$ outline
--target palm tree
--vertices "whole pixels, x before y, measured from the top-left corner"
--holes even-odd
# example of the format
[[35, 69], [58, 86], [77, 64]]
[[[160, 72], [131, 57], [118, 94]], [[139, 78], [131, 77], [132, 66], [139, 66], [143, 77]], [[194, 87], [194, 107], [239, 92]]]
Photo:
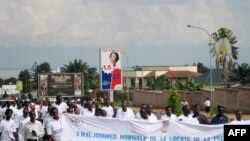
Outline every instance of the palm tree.
[[218, 68], [222, 68], [222, 75], [221, 75], [224, 82], [225, 83], [227, 83], [229, 74], [230, 70], [231, 71], [233, 64], [233, 59], [236, 60], [238, 59], [238, 47], [237, 47], [234, 45], [238, 42], [237, 41], [236, 37], [230, 29], [226, 28], [221, 28], [217, 31], [219, 32], [214, 32], [211, 36], [214, 40], [216, 42], [216, 46], [211, 50], [214, 56], [216, 56], [216, 67]]
[[240, 65], [237, 63], [235, 63], [235, 66], [233, 70], [232, 71], [233, 74], [229, 76], [230, 80], [239, 82], [243, 85], [249, 82], [250, 82], [250, 67], [247, 63], [243, 63]]
[[89, 67], [86, 62], [83, 62], [80, 58], [79, 60], [75, 59], [72, 63], [71, 60], [68, 65], [64, 65], [65, 68], [65, 72], [70, 72], [74, 73], [72, 72], [79, 73], [87, 73], [87, 70]]
[[95, 89], [99, 88], [99, 79], [98, 81], [99, 75], [97, 73], [97, 69], [95, 68], [90, 68], [88, 64], [85, 62], [83, 62], [80, 58], [79, 60], [75, 59], [73, 62], [69, 62], [69, 64], [65, 64], [64, 66], [65, 68], [65, 72], [72, 73], [82, 73], [84, 77], [84, 88], [86, 91], [86, 92], [90, 89]]

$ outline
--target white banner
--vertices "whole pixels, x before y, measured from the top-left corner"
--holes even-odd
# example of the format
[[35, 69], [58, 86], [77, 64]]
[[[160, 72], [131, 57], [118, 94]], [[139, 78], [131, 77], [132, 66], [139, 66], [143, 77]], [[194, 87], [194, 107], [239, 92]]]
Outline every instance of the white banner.
[[151, 122], [139, 120], [130, 120], [132, 121], [124, 120], [107, 118], [95, 117], [90, 117], [80, 116], [68, 114], [64, 114], [61, 118], [63, 124], [62, 137], [62, 141], [105, 141], [109, 140], [116, 141], [114, 140], [125, 141], [223, 141], [223, 125], [197, 125], [172, 121], [168, 122], [164, 121]]

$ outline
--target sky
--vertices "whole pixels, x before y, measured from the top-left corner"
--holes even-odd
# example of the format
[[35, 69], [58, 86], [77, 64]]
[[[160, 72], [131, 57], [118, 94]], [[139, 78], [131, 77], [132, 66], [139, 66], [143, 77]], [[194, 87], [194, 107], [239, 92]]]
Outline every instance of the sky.
[[[250, 49], [250, 0], [244, 0], [239, 1], [233, 0], [124, 0], [21, 0], [0, 0], [0, 69], [11, 69], [15, 68], [30, 69], [35, 61], [40, 64], [46, 61], [49, 62], [52, 68], [60, 67], [76, 59], [81, 59], [92, 67], [99, 67], [99, 48], [120, 48], [122, 51], [122, 63], [123, 67], [131, 67], [136, 65], [145, 66], [151, 66], [191, 65], [200, 62], [209, 68], [209, 49], [208, 44], [209, 40], [208, 36], [204, 31], [193, 28], [187, 28], [188, 24], [204, 28], [210, 33], [216, 32], [220, 27], [226, 27], [232, 30], [238, 41], [239, 42], [235, 45], [239, 47], [239, 58], [236, 62], [250, 64], [250, 59], [249, 55]], [[215, 66], [215, 58], [212, 58], [212, 66]]]

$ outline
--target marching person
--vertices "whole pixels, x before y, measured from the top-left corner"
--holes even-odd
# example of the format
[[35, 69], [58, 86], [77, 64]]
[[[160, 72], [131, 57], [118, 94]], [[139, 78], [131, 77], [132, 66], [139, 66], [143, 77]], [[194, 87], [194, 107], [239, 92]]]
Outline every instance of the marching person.
[[212, 118], [211, 123], [212, 124], [223, 124], [228, 123], [228, 117], [225, 115], [224, 114], [225, 107], [221, 105], [218, 105], [217, 108], [217, 115], [216, 116]]
[[5, 114], [5, 119], [2, 120], [0, 124], [0, 136], [1, 136], [0, 140], [3, 141], [20, 141], [18, 140], [17, 129], [16, 124], [14, 120], [12, 119], [11, 119], [13, 112], [11, 109], [6, 109]]
[[238, 124], [240, 124], [245, 121], [242, 119], [242, 111], [241, 110], [237, 110], [235, 113], [235, 119], [230, 123]]
[[117, 114], [117, 118], [122, 119], [134, 119], [135, 116], [133, 110], [129, 108], [128, 107], [128, 101], [127, 100], [123, 100], [122, 105], [123, 106], [119, 109], [118, 110]]
[[24, 135], [25, 141], [42, 141], [42, 137], [43, 137], [45, 132], [42, 125], [40, 121], [36, 120], [36, 112], [33, 110], [32, 109], [29, 113], [30, 121], [25, 124], [24, 131]]
[[172, 108], [169, 106], [168, 105], [165, 109], [165, 114], [161, 116], [161, 120], [176, 120], [177, 116], [176, 115], [172, 113]]
[[54, 107], [50, 110], [52, 111], [52, 119], [48, 122], [47, 129], [46, 129], [48, 137], [53, 141], [61, 141], [62, 125], [61, 120], [59, 116], [58, 109]]

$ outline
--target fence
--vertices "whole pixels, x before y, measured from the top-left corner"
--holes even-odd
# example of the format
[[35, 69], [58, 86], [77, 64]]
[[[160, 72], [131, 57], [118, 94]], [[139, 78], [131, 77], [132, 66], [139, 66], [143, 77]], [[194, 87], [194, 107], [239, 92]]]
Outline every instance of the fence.
[[[227, 89], [222, 88], [218, 88], [213, 92], [211, 101], [213, 106], [217, 105], [215, 104], [220, 104], [224, 105], [227, 109], [227, 111], [230, 111], [241, 110], [245, 113], [250, 113], [250, 88]], [[150, 104], [154, 105], [155, 108], [164, 108], [168, 99], [170, 95], [170, 91], [157, 91], [159, 92], [152, 91], [148, 91], [134, 90], [133, 97], [133, 104], [137, 106], [139, 106], [144, 103], [145, 104]], [[189, 103], [191, 105], [195, 104], [199, 104], [202, 106], [207, 97], [211, 98], [210, 97], [210, 92], [208, 91], [191, 92], [189, 91], [178, 91], [182, 98], [186, 99]]]

